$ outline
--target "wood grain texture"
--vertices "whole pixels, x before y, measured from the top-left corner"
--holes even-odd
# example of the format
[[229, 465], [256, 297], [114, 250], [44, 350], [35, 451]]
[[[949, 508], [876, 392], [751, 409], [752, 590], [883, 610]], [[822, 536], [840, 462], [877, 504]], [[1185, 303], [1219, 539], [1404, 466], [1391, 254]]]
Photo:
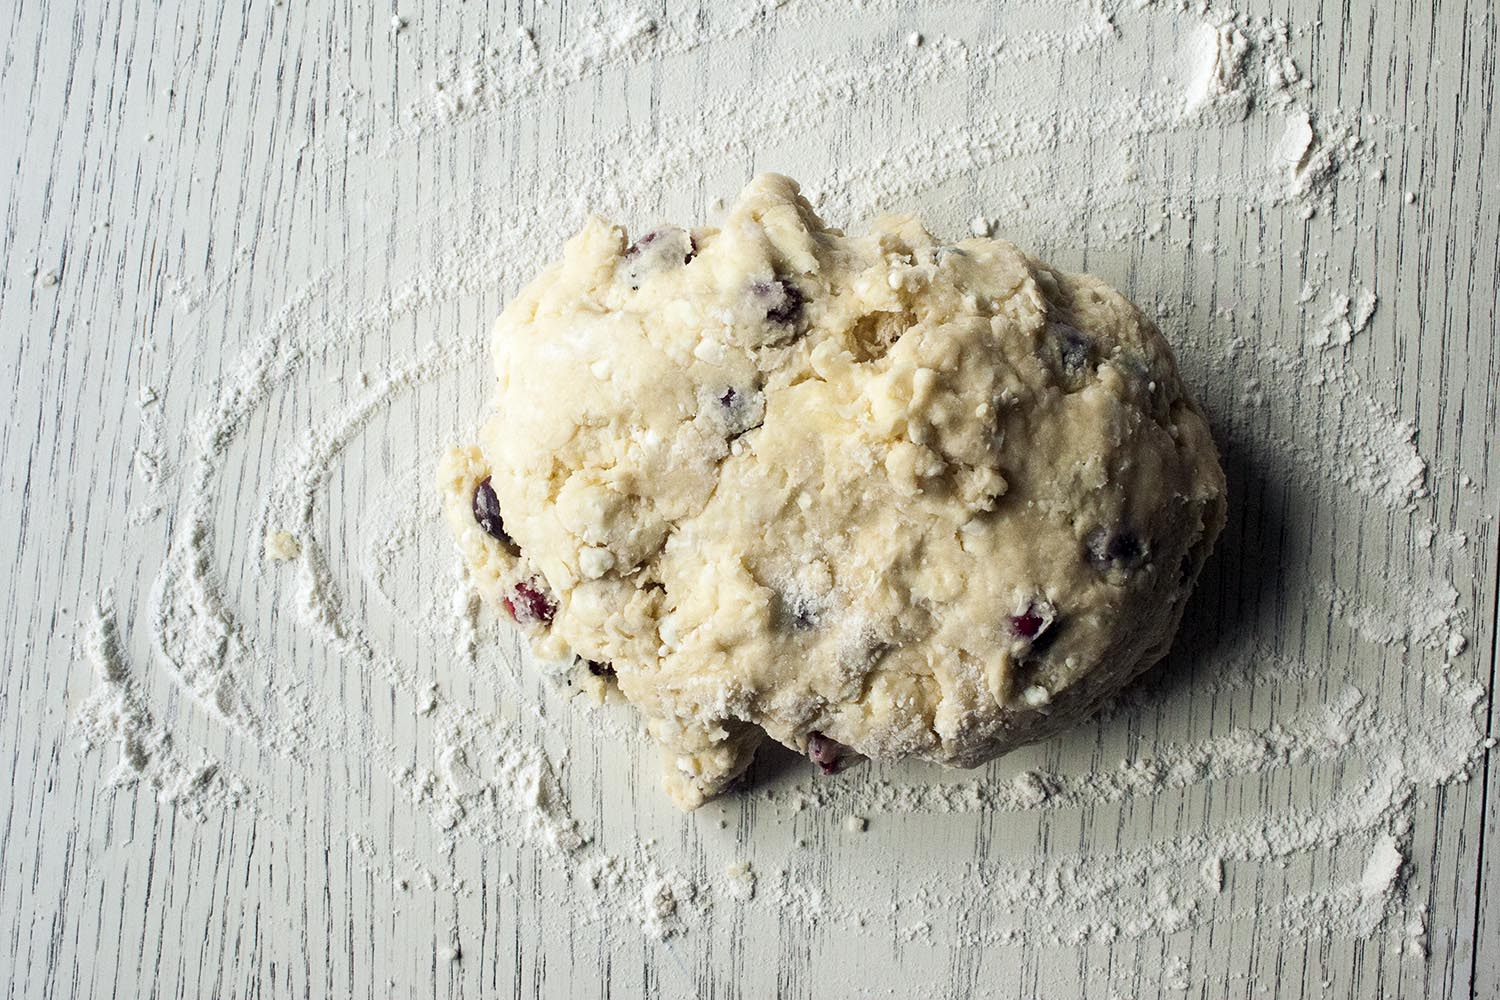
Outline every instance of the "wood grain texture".
[[[1019, 813], [891, 813], [851, 836], [840, 813], [797, 812], [767, 793], [806, 779], [782, 756], [757, 763], [752, 792], [684, 819], [664, 803], [647, 749], [598, 739], [598, 723], [529, 671], [510, 687], [454, 661], [444, 645], [414, 637], [404, 611], [362, 575], [375, 499], [405, 501], [443, 440], [477, 416], [487, 390], [479, 370], [422, 386], [376, 417], [343, 449], [313, 519], [373, 636], [450, 695], [506, 719], [563, 764], [575, 814], [617, 852], [642, 843], [705, 882], [739, 859], [829, 896], [860, 900], [871, 925], [852, 935], [837, 919], [717, 905], [688, 933], [657, 943], [597, 904], [528, 847], [465, 840], [453, 849], [358, 747], [379, 744], [419, 765], [434, 742], [410, 702], [294, 628], [291, 584], [260, 567], [259, 499], [309, 427], [357, 382], [438, 337], [476, 338], [525, 274], [498, 276], [357, 342], [315, 350], [224, 456], [213, 548], [238, 615], [277, 652], [274, 682], [335, 701], [327, 745], [299, 757], [268, 753], [220, 726], [151, 662], [150, 592], [172, 542], [197, 421], [244, 350], [295, 300], [308, 327], [335, 326], [452, 248], [451, 207], [491, 196], [520, 216], [534, 192], [509, 180], [569, 174], [569, 162], [612, 153], [626, 127], [650, 126], [747, 82], [771, 91], [788, 52], [866, 51], [948, 24], [999, 38], [1024, 4], [886, 7], [825, 37], [767, 22], [726, 44], [587, 75], [550, 96], [380, 147], [458, 53], [513, 46], [516, 25], [532, 26], [544, 46], [574, 38], [586, 18], [577, 3], [402, 3], [408, 28], [394, 36], [387, 6], [359, 2], [247, 3], [13, 0], [0, 9], [0, 362], [13, 418], [0, 427], [0, 501], [13, 529], [0, 534], [0, 649], [0, 977], [7, 997], [939, 996], [1500, 997], [1500, 772], [1490, 752], [1470, 780], [1417, 793], [1403, 892], [1427, 920], [1426, 954], [1401, 954], [1390, 931], [1298, 935], [1267, 916], [1283, 899], [1360, 874], [1367, 838], [1288, 861], [1227, 869], [1224, 889], [1187, 929], [1082, 945], [988, 942], [1008, 915], [924, 907], [919, 888], [934, 874], [1074, 854], [1108, 856], [1267, 812], [1316, 808], [1358, 779], [1342, 759], [1082, 807]], [[1172, 656], [1126, 709], [985, 771], [1094, 773], [1158, 747], [1299, 718], [1353, 684], [1385, 713], [1417, 713], [1432, 695], [1418, 677], [1442, 652], [1364, 644], [1303, 601], [1313, 578], [1384, 602], [1430, 600], [1429, 581], [1382, 578], [1423, 553], [1410, 518], [1362, 495], [1301, 487], [1277, 443], [1326, 431], [1255, 407], [1246, 378], [1274, 376], [1221, 350], [1231, 335], [1296, 351], [1305, 333], [1296, 299], [1312, 267], [1380, 293], [1380, 313], [1348, 355], [1352, 371], [1418, 433], [1437, 529], [1468, 536], [1447, 558], [1471, 647], [1451, 668], [1494, 692], [1500, 507], [1500, 238], [1496, 12], [1487, 0], [1329, 2], [1245, 4], [1313, 28], [1294, 41], [1320, 105], [1386, 122], [1386, 181], [1307, 221], [1292, 207], [1249, 212], [1193, 192], [1202, 174], [1231, 172], [1261, 152], [1174, 140], [1140, 151], [1187, 205], [1157, 242], [1102, 238], [1099, 227], [1019, 224], [1006, 234], [1065, 267], [1090, 269], [1172, 311], [1164, 323], [1219, 429], [1235, 510]], [[201, 753], [276, 794], [283, 808], [212, 808], [197, 816], [138, 785], [111, 785], [114, 750], [82, 754], [69, 722], [96, 682], [76, 647], [81, 623], [106, 589], [119, 612], [133, 674], [184, 756]], [[788, 136], [766, 153], [706, 163], [696, 186], [659, 193], [661, 214], [696, 218], [760, 167], [826, 177], [830, 165], [921, 136], [925, 95], [892, 92], [814, 136]], [[1204, 672], [1266, 651], [1318, 669], [1298, 683], [1215, 687]], [[985, 188], [962, 174], [909, 203], [947, 232], [962, 232]], [[1082, 86], [1098, 68], [1087, 54], [1050, 65], [1037, 86]], [[982, 73], [967, 82], [969, 123], [978, 125], [1006, 95]], [[1119, 152], [1105, 135], [1083, 153], [1080, 177], [1114, 176]], [[852, 775], [851, 782], [959, 780], [921, 767]], [[157, 484], [136, 469], [155, 438], [166, 476]], [[447, 558], [444, 540], [430, 531], [416, 545], [428, 564]], [[482, 662], [497, 673], [516, 656], [513, 639]], [[1500, 731], [1500, 705], [1481, 705], [1490, 733]], [[139, 404], [143, 385], [163, 394], [158, 409]]]

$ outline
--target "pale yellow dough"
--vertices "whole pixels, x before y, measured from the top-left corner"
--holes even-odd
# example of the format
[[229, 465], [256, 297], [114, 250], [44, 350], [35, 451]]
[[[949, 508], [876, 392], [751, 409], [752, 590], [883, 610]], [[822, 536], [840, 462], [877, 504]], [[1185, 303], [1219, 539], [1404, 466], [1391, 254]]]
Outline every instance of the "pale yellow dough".
[[[939, 245], [913, 217], [883, 218], [869, 235], [849, 237], [824, 225], [790, 179], [766, 174], [748, 185], [721, 230], [661, 228], [631, 247], [623, 229], [595, 218], [501, 315], [494, 332], [495, 412], [472, 445], [449, 449], [438, 473], [447, 515], [480, 592], [499, 607], [509, 598], [539, 653], [610, 664], [620, 691], [644, 713], [665, 754], [665, 787], [683, 808], [696, 808], [744, 770], [765, 734], [798, 751], [889, 759], [911, 756], [967, 767], [1058, 730], [1165, 654], [1194, 581], [1225, 519], [1225, 482], [1203, 414], [1184, 392], [1169, 348], [1153, 324], [1120, 294], [1091, 276], [1059, 274], [1004, 242], [977, 238]], [[487, 476], [503, 519], [503, 537], [476, 522], [475, 489]]]

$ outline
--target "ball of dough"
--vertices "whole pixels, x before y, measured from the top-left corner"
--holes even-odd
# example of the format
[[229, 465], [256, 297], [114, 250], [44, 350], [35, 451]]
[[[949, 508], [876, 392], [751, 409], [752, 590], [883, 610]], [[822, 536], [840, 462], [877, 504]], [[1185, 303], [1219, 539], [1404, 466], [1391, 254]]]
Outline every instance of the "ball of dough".
[[1091, 276], [1062, 274], [995, 239], [939, 243], [911, 216], [883, 218], [867, 236], [847, 236], [824, 225], [791, 179], [767, 174], [747, 186], [721, 229], [662, 226], [631, 241], [620, 227], [593, 219], [501, 315], [494, 331], [495, 410], [473, 444], [449, 450], [438, 473], [447, 516], [481, 594], [515, 618], [543, 657], [577, 656], [643, 712], [665, 755], [665, 788], [682, 807], [695, 808], [742, 772], [766, 735], [832, 769], [859, 755], [972, 766], [1074, 721], [1166, 652], [1196, 577], [1225, 519], [1225, 482], [1204, 416], [1183, 388], [1168, 346], [1154, 325], [1120, 294]]

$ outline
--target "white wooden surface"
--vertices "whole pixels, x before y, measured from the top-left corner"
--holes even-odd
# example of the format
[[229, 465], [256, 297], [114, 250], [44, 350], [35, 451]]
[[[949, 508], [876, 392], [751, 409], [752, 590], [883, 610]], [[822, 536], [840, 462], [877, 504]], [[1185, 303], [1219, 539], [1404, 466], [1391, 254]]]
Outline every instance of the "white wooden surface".
[[[684, 819], [657, 792], [652, 754], [564, 699], [528, 666], [507, 673], [512, 640], [497, 628], [475, 668], [412, 625], [435, 598], [417, 569], [370, 577], [368, 547], [403, 504], [416, 504], [437, 446], [479, 414], [487, 387], [477, 365], [424, 383], [373, 414], [331, 462], [311, 519], [352, 614], [412, 676], [510, 721], [557, 760], [582, 829], [617, 855], [649, 850], [708, 885], [741, 859], [761, 874], [760, 906], [718, 902], [666, 943], [653, 940], [526, 843], [468, 838], [445, 853], [442, 832], [360, 748], [430, 766], [434, 737], [403, 690], [298, 631], [291, 580], [260, 564], [261, 499], [305, 432], [358, 396], [359, 384], [435, 338], [477, 345], [519, 274], [479, 274], [354, 339], [320, 338], [234, 440], [212, 485], [213, 557], [233, 613], [277, 655], [277, 682], [338, 706], [305, 752], [272, 753], [215, 721], [153, 664], [148, 609], [187, 492], [195, 429], [245, 352], [292, 302], [303, 329], [334, 328], [458, 248], [482, 245], [495, 218], [572, 219], [551, 205], [574, 194], [597, 157], [617, 158], [624, 185], [664, 169], [634, 137], [702, 114], [753, 117], [743, 95], [773, 98], [793, 62], [902, 45], [908, 31], [1003, 37], [1013, 13], [1004, 2], [941, 9], [891, 4], [810, 27], [793, 4], [678, 53], [582, 71], [529, 97], [447, 119], [403, 120], [436, 78], [491, 45], [515, 53], [515, 27], [533, 27], [543, 54], [585, 31], [574, 4], [402, 3], [399, 35], [384, 3], [10, 0], [0, 12], [0, 357], [11, 418], [0, 431], [4, 559], [0, 635], [0, 976], [7, 997], [560, 996], [1500, 996], [1500, 817], [1489, 756], [1471, 779], [1415, 792], [1399, 899], [1426, 922], [1426, 948], [1401, 951], [1401, 927], [1296, 931], [1276, 917], [1286, 899], [1356, 880], [1371, 846], [1364, 832], [1287, 859], [1233, 865], [1187, 926], [1072, 946], [1036, 930], [1058, 907], [946, 905], [940, 887], [1071, 856], [1110, 858], [1269, 811], [1317, 810], [1377, 763], [1354, 754], [1075, 808], [989, 812], [878, 809], [876, 785], [971, 780], [916, 767], [858, 771], [825, 811], [787, 805], [807, 775], [782, 757], [763, 762], [744, 795]], [[1231, 522], [1171, 661], [1115, 714], [982, 772], [1000, 781], [1028, 768], [1085, 776], [1161, 747], [1301, 718], [1349, 684], [1397, 719], [1432, 696], [1415, 677], [1443, 662], [1442, 650], [1367, 642], [1309, 596], [1322, 580], [1384, 608], [1431, 599], [1429, 578], [1402, 576], [1422, 555], [1416, 520], [1336, 483], [1315, 487], [1294, 473], [1329, 427], [1256, 402], [1245, 380], [1286, 377], [1256, 366], [1262, 344], [1300, 350], [1308, 320], [1296, 300], [1313, 266], [1378, 290], [1381, 309], [1347, 362], [1381, 403], [1414, 425], [1429, 471], [1420, 516], [1468, 541], [1444, 555], [1471, 647], [1450, 669], [1490, 689], [1495, 667], [1497, 432], [1500, 141], [1495, 132], [1497, 17], [1487, 0], [1398, 5], [1352, 2], [1247, 4], [1309, 28], [1292, 43], [1320, 106], [1380, 119], [1388, 183], [1339, 189], [1337, 209], [1302, 221], [1295, 205], [1244, 210], [1194, 186], [1246, 149], [1197, 147], [1190, 132], [1141, 153], [1189, 212], [1156, 241], [1100, 238], [1086, 179], [1118, 175], [1109, 139], [1071, 144], [1081, 208], [1066, 220], [1017, 214], [1003, 232], [1068, 267], [1086, 267], [1173, 311], [1164, 323], [1219, 426], [1234, 495]], [[254, 802], [197, 809], [159, 800], [148, 782], [113, 786], [114, 749], [82, 753], [70, 720], [96, 682], [76, 643], [86, 610], [110, 590], [133, 674], [182, 756], [214, 758], [262, 793]], [[756, 169], [777, 168], [833, 189], [890, 149], [922, 147], [929, 94], [870, 97], [871, 121], [824, 118], [810, 132], [758, 133], [770, 153], [738, 147], [675, 163], [651, 211], [698, 219]], [[950, 234], [963, 231], [984, 188], [952, 169], [895, 196]], [[980, 73], [957, 75], [960, 113], [976, 124], [1024, 99]], [[1087, 88], [1102, 68], [1087, 54], [1038, 69], [1036, 88]], [[769, 907], [781, 873], [829, 905]], [[445, 566], [445, 540], [425, 521], [413, 566]], [[655, 12], [664, 23], [710, 23], [725, 10]], [[566, 234], [532, 230], [539, 264]], [[1231, 334], [1255, 344], [1249, 360], [1224, 357]], [[163, 458], [159, 479], [136, 469], [140, 450]], [[1030, 14], [1066, 30], [1066, 3]], [[1249, 669], [1247, 684], [1215, 684], [1215, 672]], [[842, 827], [856, 809], [871, 819], [864, 835]]]

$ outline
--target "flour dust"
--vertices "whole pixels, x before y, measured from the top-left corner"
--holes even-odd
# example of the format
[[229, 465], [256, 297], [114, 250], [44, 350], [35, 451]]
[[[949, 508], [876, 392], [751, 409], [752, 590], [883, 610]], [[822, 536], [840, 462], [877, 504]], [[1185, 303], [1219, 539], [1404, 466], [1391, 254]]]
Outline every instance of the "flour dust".
[[[380, 233], [330, 261], [255, 331], [224, 337], [203, 318], [234, 282], [212, 275], [177, 292], [206, 335], [244, 346], [199, 412], [181, 413], [170, 396], [145, 395], [136, 473], [148, 493], [142, 519], [170, 511], [174, 536], [146, 609], [122, 621], [107, 594], [80, 641], [97, 687], [76, 715], [86, 745], [116, 747], [115, 782], [138, 783], [190, 815], [221, 807], [286, 812], [285, 792], [238, 777], [161, 723], [139, 672], [170, 679], [231, 742], [295, 769], [346, 752], [369, 764], [403, 808], [428, 819], [442, 858], [477, 843], [537, 859], [559, 879], [581, 922], [631, 923], [651, 938], [689, 932], [714, 907], [794, 915], [879, 940], [1074, 947], [1253, 917], [1220, 901], [1293, 860], [1335, 858], [1314, 890], [1289, 892], [1264, 920], [1293, 935], [1397, 936], [1403, 947], [1424, 948], [1426, 914], [1410, 893], [1412, 817], [1425, 790], [1467, 778], [1484, 747], [1475, 689], [1443, 664], [1465, 649], [1468, 613], [1452, 581], [1465, 553], [1432, 515], [1432, 471], [1411, 424], [1347, 362], [1388, 317], [1379, 289], [1335, 273], [1293, 234], [1321, 215], [1336, 227], [1342, 198], [1383, 191], [1382, 122], [1350, 120], [1319, 97], [1293, 56], [1305, 27], [1206, 5], [1039, 0], [999, 27], [954, 10], [915, 25], [907, 4], [788, 0], [706, 18], [611, 5], [560, 38], [532, 23], [443, 57], [420, 96], [382, 125], [367, 95], [347, 94], [348, 142], [304, 150], [319, 170], [384, 176], [414, 151], [458, 143], [503, 143], [511, 126], [605, 78], [629, 89], [711, 57], [735, 67], [703, 100], [678, 93], [602, 136], [600, 153], [565, 164], [519, 158], [452, 201], [403, 200]], [[1063, 264], [1132, 271], [1139, 301], [1158, 315], [1197, 385], [1235, 383], [1239, 406], [1209, 405], [1230, 437], [1279, 481], [1360, 521], [1405, 527], [1421, 540], [1402, 565], [1356, 579], [1312, 566], [1280, 583], [1362, 657], [1411, 673], [1424, 695], [1399, 705], [1365, 695], [1354, 677], [1320, 704], [1324, 667], [1254, 638], [1209, 653], [1193, 669], [1194, 691], [1218, 704], [1259, 688], [1307, 696], [1276, 718], [1246, 716], [1196, 736], [1129, 748], [1117, 760], [1037, 766], [1042, 750], [968, 774], [875, 769], [837, 781], [792, 777], [741, 793], [794, 825], [825, 816], [813, 837], [887, 851], [905, 825], [1010, 816], [1035, 824], [1062, 811], [1174, 800], [1206, 786], [1339, 767], [1347, 773], [1337, 796], [1302, 809], [1262, 804], [1192, 833], [1148, 834], [1115, 849], [946, 865], [932, 858], [899, 909], [808, 877], [804, 857], [744, 843], [703, 870], [679, 864], [584, 809], [587, 747], [558, 743], [559, 718], [591, 713], [579, 729], [640, 753], [637, 725], [611, 706], [579, 708], [565, 666], [535, 664], [478, 601], [436, 522], [430, 465], [485, 394], [485, 314], [547, 260], [590, 211], [644, 226], [661, 210], [713, 212], [752, 164], [792, 172], [828, 218], [851, 226], [881, 211], [919, 209], [938, 231], [994, 231]], [[1294, 254], [1308, 277], [1262, 306], [1223, 305], [1204, 322], [1194, 285], [1165, 260], [1232, 253], [1260, 280], [1279, 280], [1267, 261]], [[298, 403], [314, 415], [280, 437], [249, 522], [233, 518], [243, 453], [300, 385], [334, 385]], [[464, 876], [347, 830], [350, 855], [384, 882], [462, 897]], [[379, 692], [420, 739], [372, 725], [369, 708], [288, 666], [290, 645]], [[436, 230], [443, 241], [374, 295], [355, 277], [371, 260]], [[742, 61], [751, 42], [782, 52], [787, 70], [770, 89]], [[803, 59], [830, 19], [841, 19], [849, 45]], [[1129, 691], [1104, 716], [1142, 716], [1158, 702]], [[422, 28], [397, 16], [387, 43], [415, 46]], [[435, 339], [398, 349], [391, 330], [428, 331]], [[184, 450], [170, 457], [166, 416], [182, 422]], [[136, 663], [125, 654], [131, 629], [148, 653]]]

